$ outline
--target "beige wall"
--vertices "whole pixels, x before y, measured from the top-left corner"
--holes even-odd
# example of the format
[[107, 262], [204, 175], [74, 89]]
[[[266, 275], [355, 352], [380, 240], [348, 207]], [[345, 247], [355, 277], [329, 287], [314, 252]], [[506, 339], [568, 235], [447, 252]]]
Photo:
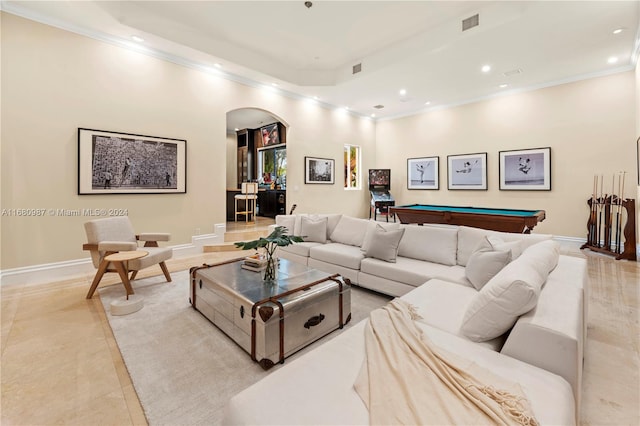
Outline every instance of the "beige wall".
[[[126, 49], [10, 15], [1, 13], [2, 65], [1, 193], [2, 209], [40, 208], [49, 209], [126, 208], [137, 232], [167, 231], [172, 233], [172, 244], [190, 243], [198, 227], [202, 233], [212, 232], [214, 224], [224, 222], [227, 152], [226, 113], [237, 108], [252, 107], [269, 111], [289, 124], [288, 143], [288, 204], [297, 203], [299, 211], [340, 211], [357, 216], [366, 216], [368, 195], [365, 191], [347, 192], [342, 188], [342, 147], [344, 143], [359, 144], [364, 150], [363, 170], [375, 163], [374, 122], [322, 108], [314, 104], [281, 96], [271, 91], [253, 88]], [[77, 195], [77, 127], [187, 139], [187, 193], [163, 195]], [[56, 262], [88, 257], [80, 248], [85, 240], [83, 225], [87, 217], [2, 217], [2, 269]], [[304, 185], [304, 158], [306, 154], [337, 159], [336, 185]]]
[[[531, 209], [542, 209], [546, 211], [547, 219], [535, 228], [535, 232], [585, 238], [589, 211], [586, 201], [591, 196], [594, 174], [604, 174], [605, 188], [611, 188], [612, 174], [620, 170], [628, 170], [627, 186], [636, 179], [635, 144], [629, 143], [635, 133], [634, 90], [635, 81], [633, 71], [502, 97], [448, 109], [433, 111], [410, 117], [378, 123], [376, 132], [377, 166], [392, 168], [392, 191], [398, 204], [423, 203]], [[498, 151], [551, 146], [552, 170], [552, 191], [498, 191]], [[488, 152], [488, 191], [447, 191], [447, 155], [472, 153]], [[406, 177], [406, 158], [440, 155], [440, 191], [407, 190]], [[631, 186], [627, 196], [632, 196]]]

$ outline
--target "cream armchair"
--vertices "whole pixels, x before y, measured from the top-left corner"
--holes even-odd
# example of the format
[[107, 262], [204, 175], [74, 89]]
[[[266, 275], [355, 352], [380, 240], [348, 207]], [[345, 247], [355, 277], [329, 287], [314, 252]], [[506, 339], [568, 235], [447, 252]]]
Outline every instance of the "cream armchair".
[[[134, 279], [139, 270], [156, 264], [160, 266], [168, 282], [171, 282], [171, 277], [164, 262], [172, 257], [172, 248], [158, 247], [158, 241], [169, 241], [170, 235], [166, 233], [145, 233], [136, 235], [128, 216], [97, 219], [84, 223], [88, 243], [83, 245], [83, 249], [90, 251], [93, 263], [98, 270], [87, 295], [87, 300], [92, 297], [104, 273], [109, 272], [119, 272], [128, 294], [133, 294], [129, 281]], [[148, 254], [140, 253], [143, 257], [115, 261], [108, 258], [112, 254], [122, 252], [130, 252], [139, 250], [137, 241], [144, 241], [144, 247], [139, 248]], [[128, 271], [132, 271], [131, 278], [128, 277]]]

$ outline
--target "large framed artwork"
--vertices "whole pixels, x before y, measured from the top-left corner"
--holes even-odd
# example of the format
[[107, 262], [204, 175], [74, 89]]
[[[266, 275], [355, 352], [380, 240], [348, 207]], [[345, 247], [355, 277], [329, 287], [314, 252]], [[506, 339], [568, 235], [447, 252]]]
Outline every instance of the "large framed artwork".
[[186, 193], [186, 140], [124, 133], [82, 128], [78, 128], [78, 195], [111, 194]]
[[451, 155], [447, 156], [448, 164], [448, 190], [487, 190], [487, 152], [479, 153], [459, 155]]
[[312, 157], [305, 157], [305, 184], [334, 184], [335, 166], [335, 160], [331, 159]]
[[540, 148], [504, 151], [499, 151], [499, 190], [528, 190], [551, 191], [551, 147]]
[[407, 188], [411, 190], [414, 189], [435, 190], [439, 190], [439, 157], [407, 158]]

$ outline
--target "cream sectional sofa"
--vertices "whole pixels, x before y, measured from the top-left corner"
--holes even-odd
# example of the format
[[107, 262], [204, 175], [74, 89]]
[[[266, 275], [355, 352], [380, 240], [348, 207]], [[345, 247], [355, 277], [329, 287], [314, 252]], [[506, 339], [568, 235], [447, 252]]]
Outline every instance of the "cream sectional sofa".
[[[586, 330], [587, 273], [584, 259], [560, 255], [557, 245], [549, 235], [527, 235], [503, 233], [466, 227], [387, 224], [340, 215], [293, 215], [276, 217], [276, 226], [285, 226], [296, 235], [305, 236], [305, 242], [279, 248], [278, 255], [330, 273], [340, 273], [354, 284], [403, 299], [417, 307], [422, 318], [417, 323], [433, 341], [452, 352], [468, 357], [504, 376], [519, 381], [530, 400], [539, 422], [549, 424], [577, 424], [580, 405], [583, 353]], [[367, 411], [351, 387], [364, 355], [361, 323], [258, 383], [232, 399], [226, 419], [229, 423], [361, 424], [368, 422]], [[276, 380], [284, 381], [285, 392], [277, 391], [271, 399], [263, 397]], [[304, 391], [311, 383], [316, 390], [327, 388], [303, 403]], [[280, 400], [295, 408], [284, 413], [275, 408]]]

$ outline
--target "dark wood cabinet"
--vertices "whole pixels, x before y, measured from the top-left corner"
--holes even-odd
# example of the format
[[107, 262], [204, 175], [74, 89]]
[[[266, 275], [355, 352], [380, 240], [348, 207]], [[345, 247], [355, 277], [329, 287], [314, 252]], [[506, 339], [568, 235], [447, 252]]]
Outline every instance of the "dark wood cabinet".
[[254, 130], [250, 129], [245, 129], [237, 131], [237, 185], [239, 189], [242, 182], [254, 181], [256, 178], [256, 169], [257, 165], [256, 160], [256, 151], [254, 134]]
[[264, 191], [260, 191], [258, 195], [258, 215], [273, 218], [277, 215], [286, 214], [286, 190], [266, 190]]

